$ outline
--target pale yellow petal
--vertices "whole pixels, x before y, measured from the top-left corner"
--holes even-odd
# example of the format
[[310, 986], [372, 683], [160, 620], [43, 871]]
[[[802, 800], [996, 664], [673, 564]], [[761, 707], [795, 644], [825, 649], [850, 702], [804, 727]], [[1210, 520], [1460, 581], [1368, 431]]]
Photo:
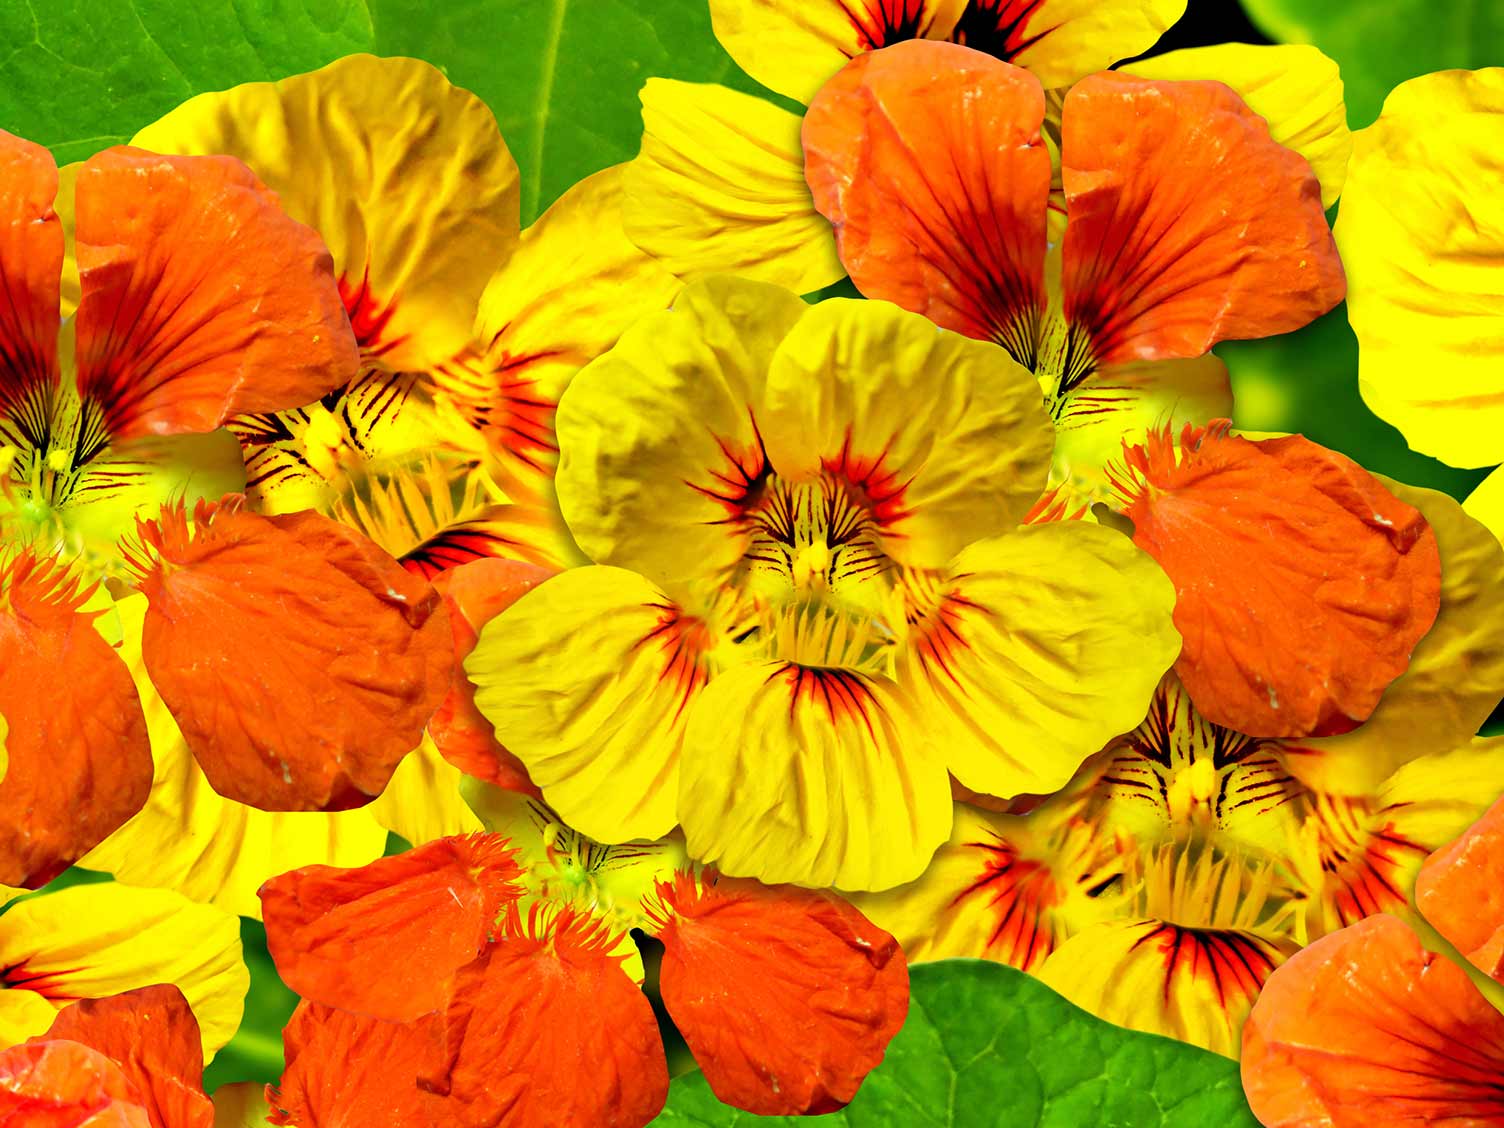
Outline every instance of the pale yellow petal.
[[398, 834], [414, 847], [441, 837], [473, 833], [484, 828], [461, 794], [459, 786], [465, 775], [442, 758], [430, 737], [425, 734], [422, 743], [402, 761], [382, 795], [365, 809], [381, 827]]

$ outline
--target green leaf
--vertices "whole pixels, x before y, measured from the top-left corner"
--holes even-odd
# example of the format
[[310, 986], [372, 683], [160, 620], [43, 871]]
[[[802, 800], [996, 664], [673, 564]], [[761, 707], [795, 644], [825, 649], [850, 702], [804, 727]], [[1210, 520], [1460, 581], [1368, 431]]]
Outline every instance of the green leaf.
[[949, 960], [913, 966], [911, 1014], [882, 1062], [845, 1111], [821, 1119], [756, 1117], [719, 1104], [698, 1071], [673, 1081], [666, 1110], [652, 1123], [660, 1128], [739, 1128], [754, 1124], [847, 1126], [854, 1128], [1188, 1128], [1258, 1128], [1243, 1098], [1236, 1062], [1166, 1038], [1125, 1030], [1091, 1016], [1028, 975], [994, 962]]
[[1492, 66], [1504, 61], [1504, 4], [1492, 0], [1242, 0], [1250, 19], [1269, 37], [1281, 42], [1313, 44], [1339, 63], [1345, 86], [1349, 120], [1354, 127], [1366, 126], [1378, 116], [1385, 95], [1397, 84], [1422, 74], [1445, 69]]

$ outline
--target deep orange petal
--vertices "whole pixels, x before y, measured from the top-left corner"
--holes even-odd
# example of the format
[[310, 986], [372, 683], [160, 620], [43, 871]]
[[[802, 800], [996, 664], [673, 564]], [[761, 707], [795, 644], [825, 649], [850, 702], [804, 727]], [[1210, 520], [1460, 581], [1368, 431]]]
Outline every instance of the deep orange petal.
[[355, 377], [358, 350], [334, 279], [330, 255], [317, 233], [285, 216], [273, 194], [240, 162], [230, 157], [161, 156], [119, 146], [92, 157], [78, 173], [76, 191], [76, 247], [82, 295], [76, 316], [78, 388], [103, 411], [105, 430], [111, 438], [210, 431], [237, 413], [278, 411], [303, 406]]
[[1051, 175], [1050, 158], [1040, 135], [1045, 105], [1040, 83], [1024, 70], [955, 44], [911, 41], [856, 58], [824, 86], [805, 115], [803, 131], [807, 179], [819, 210], [835, 225], [842, 262], [864, 296], [889, 300], [958, 333], [1005, 344], [1021, 362], [1029, 363], [1045, 301], [1046, 205]]
[[63, 229], [52, 207], [59, 185], [55, 162], [47, 149], [0, 130], [0, 263], [5, 264], [0, 276], [0, 442], [10, 432], [11, 441], [21, 440], [36, 446], [46, 432], [45, 394], [58, 383], [57, 345], [60, 322], [60, 281], [64, 250]]
[[1176, 585], [1175, 625], [1185, 642], [1175, 669], [1202, 715], [1216, 723], [1251, 736], [1280, 737], [1335, 734], [1351, 730], [1371, 714], [1385, 688], [1406, 669], [1412, 649], [1434, 622], [1440, 599], [1440, 562], [1435, 536], [1419, 511], [1397, 499], [1355, 462], [1297, 436], [1254, 442], [1228, 434], [1225, 421], [1207, 429], [1185, 428], [1177, 448], [1166, 428], [1127, 452], [1126, 513], [1135, 524], [1134, 541], [1164, 568]]
[[1266, 1128], [1393, 1128], [1437, 1124], [1488, 1126], [1504, 1125], [1504, 1092], [1498, 1082], [1504, 1071], [1504, 1016], [1492, 1007], [1458, 966], [1422, 948], [1414, 932], [1393, 916], [1377, 915], [1323, 938], [1292, 957], [1268, 979], [1243, 1031], [1242, 1076], [1251, 1107]]
[[1471, 962], [1494, 979], [1504, 982], [1504, 800], [1499, 801], [1454, 842], [1432, 854], [1422, 865], [1415, 883], [1415, 904], [1423, 916]]
[[4, 739], [9, 764], [0, 782], [0, 885], [40, 887], [110, 834], [144, 805], [150, 792], [153, 769], [145, 716], [127, 665], [91, 625], [95, 614], [79, 610], [88, 596], [64, 568], [25, 552], [0, 565], [0, 713], [9, 729]]
[[650, 1005], [611, 950], [615, 939], [597, 922], [564, 909], [550, 920], [535, 906], [524, 926], [515, 907], [510, 909], [503, 936], [456, 977], [443, 1024], [447, 1066], [424, 1083], [449, 1096], [477, 1124], [503, 1124], [510, 1128], [553, 1128], [560, 1125], [589, 1125], [593, 1128], [640, 1128], [656, 1116], [667, 1098], [668, 1076], [663, 1048]]
[[447, 979], [480, 954], [502, 909], [520, 895], [520, 872], [504, 837], [480, 834], [443, 838], [356, 869], [312, 865], [271, 879], [260, 890], [270, 949], [284, 982], [307, 999], [384, 1019], [406, 1021], [437, 1010], [445, 1003]]
[[229, 799], [268, 810], [337, 810], [362, 805], [381, 792], [404, 755], [417, 746], [429, 718], [448, 690], [454, 652], [442, 600], [427, 581], [410, 573], [357, 532], [310, 511], [270, 518], [248, 513], [239, 497], [229, 497], [212, 513], [202, 508], [191, 527], [181, 506], [164, 509], [160, 521], [142, 524], [141, 535], [152, 546], [140, 586], [150, 602], [142, 635], [146, 668], [214, 789]]
[[0, 1052], [0, 1128], [154, 1128], [121, 1069], [105, 1055], [70, 1040], [25, 1043]]
[[541, 793], [532, 783], [522, 762], [495, 739], [493, 727], [475, 706], [475, 686], [466, 675], [462, 662], [476, 646], [479, 630], [528, 591], [554, 573], [554, 569], [512, 560], [482, 559], [439, 574], [433, 582], [448, 604], [455, 656], [449, 693], [429, 722], [429, 733], [442, 756], [451, 764], [470, 775], [508, 789], [524, 792], [541, 799]]
[[662, 999], [719, 1099], [760, 1115], [818, 1114], [836, 1110], [851, 1100], [867, 1073], [877, 1066], [908, 1013], [908, 969], [897, 941], [836, 895], [724, 878], [697, 878], [682, 872], [657, 887], [661, 904], [659, 936], [665, 947], [661, 973]]
[[198, 1023], [181, 991], [174, 985], [155, 985], [100, 999], [80, 1000], [62, 1010], [46, 1034], [32, 1042], [66, 1041], [83, 1044], [107, 1056], [122, 1070], [154, 1128], [213, 1128], [215, 1110], [203, 1091], [203, 1050]]
[[1201, 356], [1220, 340], [1264, 337], [1296, 329], [1333, 307], [1345, 294], [1344, 276], [1322, 208], [1319, 185], [1304, 158], [1272, 141], [1265, 122], [1222, 83], [1153, 81], [1116, 73], [1101, 73], [1076, 83], [1064, 102], [1062, 169], [1069, 216], [1063, 243], [1063, 289], [1067, 321], [1087, 332], [1096, 364]]

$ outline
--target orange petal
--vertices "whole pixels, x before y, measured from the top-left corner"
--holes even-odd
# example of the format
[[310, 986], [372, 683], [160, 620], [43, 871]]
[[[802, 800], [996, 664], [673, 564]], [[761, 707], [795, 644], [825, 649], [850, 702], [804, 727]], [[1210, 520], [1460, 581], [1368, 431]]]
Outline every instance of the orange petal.
[[1471, 962], [1494, 979], [1504, 982], [1504, 800], [1499, 801], [1454, 842], [1432, 854], [1421, 867], [1415, 883], [1415, 904], [1423, 916]]
[[1137, 545], [1153, 556], [1176, 584], [1174, 622], [1185, 643], [1175, 668], [1201, 715], [1223, 726], [1258, 738], [1327, 735], [1349, 731], [1370, 716], [1386, 686], [1405, 670], [1413, 647], [1432, 625], [1440, 604], [1440, 561], [1434, 534], [1419, 511], [1400, 501], [1351, 460], [1297, 436], [1254, 442], [1228, 434], [1225, 420], [1204, 429], [1186, 427], [1177, 448], [1167, 428], [1151, 435], [1146, 445], [1126, 448], [1128, 471], [1119, 481]]
[[504, 837], [481, 834], [443, 838], [356, 869], [312, 865], [271, 879], [260, 890], [269, 947], [283, 981], [304, 998], [385, 1019], [407, 1021], [439, 1009], [444, 1003], [447, 980], [482, 951], [502, 908], [520, 896], [520, 872]]
[[30, 1042], [0, 1052], [0, 1128], [155, 1128], [122, 1070], [105, 1055], [71, 1041]]
[[155, 985], [100, 999], [80, 1000], [62, 1010], [46, 1034], [32, 1042], [65, 1041], [79, 1043], [107, 1056], [121, 1068], [154, 1128], [214, 1128], [214, 1108], [202, 1089], [203, 1051], [198, 1023], [181, 991], [174, 985]]
[[143, 653], [148, 672], [214, 789], [226, 798], [267, 810], [337, 810], [362, 805], [381, 792], [404, 755], [418, 745], [425, 724], [449, 688], [453, 649], [442, 600], [432, 588], [351, 529], [309, 511], [270, 518], [246, 512], [241, 498], [231, 495], [215, 510], [201, 506], [191, 528], [182, 506], [164, 508], [160, 521], [141, 523], [141, 537], [153, 547], [139, 586], [150, 601], [143, 630]]
[[617, 939], [596, 920], [564, 909], [549, 921], [535, 904], [524, 926], [515, 907], [509, 910], [503, 936], [457, 976], [443, 1023], [447, 1066], [424, 1084], [448, 1095], [478, 1124], [503, 1124], [510, 1128], [553, 1128], [560, 1125], [588, 1125], [592, 1128], [641, 1128], [657, 1115], [667, 1098], [668, 1076], [664, 1052], [650, 1004], [611, 950]]
[[76, 250], [81, 279], [81, 299], [77, 312], [78, 389], [101, 408], [107, 433], [115, 440], [141, 435], [211, 431], [235, 414], [302, 407], [356, 376], [357, 349], [334, 278], [331, 257], [317, 233], [287, 217], [270, 191], [240, 162], [230, 157], [160, 156], [121, 146], [92, 157], [78, 173], [76, 192]]
[[837, 1110], [851, 1100], [868, 1072], [877, 1066], [908, 1012], [908, 970], [896, 940], [834, 894], [682, 873], [657, 887], [661, 902], [659, 938], [665, 947], [660, 978], [664, 1003], [692, 1051], [718, 1099], [760, 1115], [819, 1114]]
[[59, 383], [57, 347], [60, 322], [60, 281], [64, 250], [63, 229], [52, 207], [59, 185], [55, 162], [47, 149], [0, 130], [0, 260], [6, 268], [0, 274], [0, 443], [19, 440], [39, 446], [47, 432], [45, 393]]
[[510, 790], [520, 791], [542, 798], [521, 761], [495, 739], [493, 727], [474, 705], [475, 687], [464, 673], [463, 660], [475, 647], [480, 629], [532, 588], [553, 574], [555, 570], [515, 560], [480, 559], [440, 574], [433, 582], [448, 604], [455, 656], [449, 693], [429, 722], [429, 733], [443, 758], [465, 773]]
[[302, 1001], [283, 1031], [285, 1066], [279, 1089], [268, 1087], [267, 1100], [274, 1110], [268, 1123], [306, 1128], [375, 1128], [388, 1125], [406, 1128], [482, 1128], [481, 1124], [453, 1117], [450, 1102], [420, 1087], [418, 1078], [436, 1067], [440, 1051], [440, 1019], [432, 1015], [407, 1024], [385, 1021]]
[[1064, 104], [1062, 170], [1069, 217], [1063, 244], [1063, 289], [1067, 321], [1087, 331], [1097, 364], [1200, 356], [1221, 340], [1263, 337], [1295, 330], [1333, 307], [1345, 295], [1345, 280], [1322, 208], [1319, 185], [1304, 158], [1272, 141], [1266, 123], [1222, 83], [1150, 81], [1114, 72], [1090, 76], [1073, 87]]
[[9, 728], [4, 740], [9, 764], [0, 782], [0, 885], [40, 887], [104, 839], [143, 806], [150, 792], [153, 768], [145, 716], [127, 665], [91, 625], [95, 614], [80, 609], [90, 595], [60, 566], [24, 551], [0, 566], [0, 713]]
[[1504, 1017], [1490, 1005], [1459, 967], [1422, 948], [1415, 934], [1395, 917], [1379, 914], [1325, 937], [1290, 958], [1267, 982], [1244, 1028], [1242, 1066], [1243, 1085], [1254, 1113], [1266, 1128], [1407, 1128], [1435, 1124], [1504, 1125], [1504, 1092], [1498, 1082], [1504, 1070]]
[[835, 225], [841, 258], [856, 286], [868, 297], [886, 299], [967, 336], [1006, 344], [1021, 363], [1032, 357], [1038, 320], [1045, 307], [1046, 206], [1051, 175], [1050, 158], [1040, 135], [1046, 105], [1040, 83], [1024, 70], [958, 45], [913, 40], [856, 58], [822, 88], [805, 115], [803, 131], [807, 178], [818, 209]]

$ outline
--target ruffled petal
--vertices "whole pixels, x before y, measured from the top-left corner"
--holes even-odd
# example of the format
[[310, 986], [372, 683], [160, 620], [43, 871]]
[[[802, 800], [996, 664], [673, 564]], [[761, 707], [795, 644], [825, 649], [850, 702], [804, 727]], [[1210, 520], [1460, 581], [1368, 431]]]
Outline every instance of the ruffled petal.
[[1322, 209], [1319, 186], [1306, 160], [1270, 139], [1268, 126], [1229, 89], [1217, 82], [1157, 82], [1114, 73], [1084, 78], [1065, 99], [1061, 164], [1069, 217], [1064, 238], [1062, 286], [1066, 321], [1087, 335], [1096, 364], [1200, 356], [1221, 340], [1269, 336], [1297, 329], [1340, 302], [1346, 290], [1342, 270]]
[[0, 284], [0, 428], [0, 442], [35, 447], [45, 444], [52, 407], [51, 397], [60, 382], [58, 355], [60, 280], [64, 254], [64, 233], [53, 207], [59, 186], [55, 161], [45, 148], [0, 130], [0, 261], [6, 264]]
[[78, 173], [76, 246], [82, 295], [76, 316], [78, 389], [100, 414], [100, 433], [88, 436], [95, 449], [107, 439], [210, 431], [240, 412], [268, 412], [303, 405], [348, 382], [356, 374], [356, 346], [334, 281], [329, 254], [317, 234], [283, 214], [273, 194], [240, 162], [228, 157], [170, 157], [119, 147], [92, 157]]
[[1353, 461], [1297, 436], [1253, 442], [1227, 433], [1225, 421], [1204, 430], [1186, 427], [1177, 447], [1167, 430], [1153, 435], [1147, 445], [1128, 449], [1124, 512], [1135, 524], [1134, 540], [1176, 581], [1175, 622], [1186, 644], [1175, 668], [1203, 716], [1251, 737], [1327, 735], [1349, 731], [1369, 717], [1387, 686], [1404, 671], [1416, 644], [1432, 626], [1440, 604], [1441, 570], [1436, 538], [1420, 511], [1402, 502]]
[[1474, 965], [1491, 977], [1504, 983], [1504, 802], [1498, 802], [1458, 838], [1429, 856], [1421, 867], [1415, 881], [1415, 904], [1423, 916]]
[[448, 979], [483, 950], [502, 911], [521, 894], [520, 873], [505, 840], [494, 834], [441, 839], [351, 871], [315, 866], [273, 878], [261, 889], [269, 946], [283, 980], [306, 999], [388, 1020], [408, 1021], [442, 1007]]
[[632, 240], [685, 280], [711, 273], [730, 273], [807, 293], [829, 286], [845, 276], [828, 222], [816, 209], [805, 179], [800, 118], [755, 96], [721, 87], [650, 78], [642, 90], [644, 129], [641, 154], [625, 168], [625, 223]]
[[1492, 1125], [1504, 1122], [1504, 1098], [1497, 1084], [1504, 1058], [1504, 1020], [1456, 965], [1423, 949], [1413, 931], [1394, 917], [1379, 914], [1316, 942], [1294, 956], [1268, 980], [1243, 1033], [1243, 1089], [1257, 1118], [1269, 1128], [1302, 1128], [1316, 1124], [1339, 1128], [1420, 1128], [1423, 1124]]
[[8, 1128], [164, 1128], [150, 1120], [136, 1090], [117, 1065], [105, 1055], [73, 1041], [52, 1041], [13, 1046], [0, 1053], [0, 1124]]
[[142, 643], [147, 669], [213, 787], [228, 798], [270, 810], [330, 810], [361, 805], [380, 792], [404, 755], [418, 744], [425, 724], [447, 692], [453, 659], [447, 616], [438, 593], [355, 532], [311, 512], [270, 518], [253, 515], [232, 497], [211, 513], [201, 508], [191, 528], [182, 508], [164, 509], [161, 520], [140, 527], [151, 547], [140, 586], [149, 601]]

